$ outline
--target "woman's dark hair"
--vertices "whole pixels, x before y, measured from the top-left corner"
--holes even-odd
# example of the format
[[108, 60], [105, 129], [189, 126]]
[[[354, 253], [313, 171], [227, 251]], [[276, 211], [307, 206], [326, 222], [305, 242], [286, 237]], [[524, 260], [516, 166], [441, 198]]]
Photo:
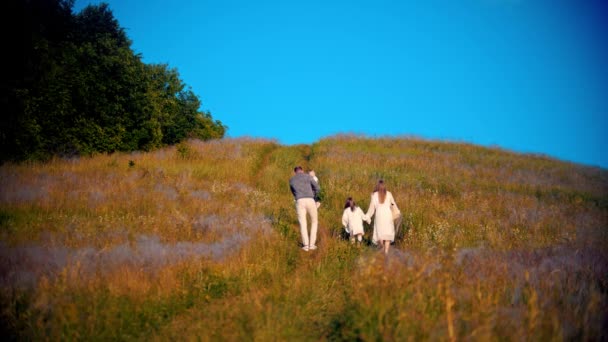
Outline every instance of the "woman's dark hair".
[[356, 207], [355, 201], [351, 198], [353, 197], [348, 197], [345, 204], [344, 208], [350, 208], [352, 212], [353, 211], [354, 211]]
[[387, 189], [386, 191], [386, 186], [383, 180], [381, 178], [377, 183], [375, 187], [374, 192], [378, 192], [378, 196], [379, 200], [380, 203], [384, 203], [386, 197]]

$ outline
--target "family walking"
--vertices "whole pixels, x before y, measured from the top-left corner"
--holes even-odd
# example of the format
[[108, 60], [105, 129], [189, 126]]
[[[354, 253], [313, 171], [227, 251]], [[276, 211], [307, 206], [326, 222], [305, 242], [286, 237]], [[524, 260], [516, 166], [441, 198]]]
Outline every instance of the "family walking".
[[[390, 191], [388, 191], [383, 180], [379, 180], [376, 185], [372, 194], [368, 210], [365, 214], [356, 204], [352, 197], [347, 198], [342, 218], [342, 224], [350, 235], [351, 241], [361, 243], [364, 232], [363, 221], [370, 224], [373, 216], [374, 220], [372, 239], [373, 244], [379, 244], [383, 247], [384, 253], [388, 253], [391, 243], [395, 238], [395, 222], [400, 216], [400, 211]], [[303, 171], [302, 167], [296, 165], [294, 173], [289, 182], [291, 191], [295, 199], [296, 210], [302, 238], [303, 250], [308, 251], [317, 249], [316, 243], [318, 224], [318, 208], [320, 204], [318, 200], [320, 189], [317, 178], [312, 170], [309, 175]], [[307, 215], [310, 216], [311, 224], [309, 236], [307, 222]]]

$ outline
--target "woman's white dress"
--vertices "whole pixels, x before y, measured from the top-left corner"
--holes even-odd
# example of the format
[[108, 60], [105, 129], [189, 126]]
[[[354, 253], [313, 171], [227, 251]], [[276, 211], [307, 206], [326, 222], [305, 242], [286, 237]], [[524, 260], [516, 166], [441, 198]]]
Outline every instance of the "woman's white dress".
[[371, 222], [369, 217], [363, 213], [363, 212], [359, 207], [355, 207], [354, 211], [349, 208], [345, 208], [342, 218], [342, 224], [350, 234], [352, 236], [359, 234], [364, 234], [363, 220], [369, 223]]
[[395, 227], [390, 206], [392, 204], [397, 206], [391, 193], [387, 191], [384, 203], [380, 203], [378, 193], [374, 192], [371, 197], [370, 205], [366, 215], [370, 218], [375, 215], [374, 222], [374, 228], [372, 237], [372, 241], [375, 245], [379, 240], [385, 240], [394, 241], [395, 235]]

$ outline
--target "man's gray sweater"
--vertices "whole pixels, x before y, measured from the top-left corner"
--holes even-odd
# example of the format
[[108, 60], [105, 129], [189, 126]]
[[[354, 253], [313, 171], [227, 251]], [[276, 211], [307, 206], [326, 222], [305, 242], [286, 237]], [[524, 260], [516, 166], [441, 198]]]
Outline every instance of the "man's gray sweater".
[[320, 190], [318, 183], [309, 175], [305, 173], [297, 173], [293, 176], [292, 176], [289, 182], [292, 194], [293, 194], [295, 199], [297, 200], [301, 198], [313, 198], [317, 195]]

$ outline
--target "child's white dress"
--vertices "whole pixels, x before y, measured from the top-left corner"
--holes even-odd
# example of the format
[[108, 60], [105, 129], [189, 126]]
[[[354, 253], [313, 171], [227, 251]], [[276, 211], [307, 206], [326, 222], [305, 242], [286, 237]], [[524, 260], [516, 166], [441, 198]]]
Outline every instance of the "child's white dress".
[[370, 218], [366, 215], [363, 212], [359, 207], [355, 207], [354, 211], [349, 208], [345, 208], [342, 218], [342, 223], [346, 230], [352, 236], [364, 233], [363, 221], [371, 223]]

